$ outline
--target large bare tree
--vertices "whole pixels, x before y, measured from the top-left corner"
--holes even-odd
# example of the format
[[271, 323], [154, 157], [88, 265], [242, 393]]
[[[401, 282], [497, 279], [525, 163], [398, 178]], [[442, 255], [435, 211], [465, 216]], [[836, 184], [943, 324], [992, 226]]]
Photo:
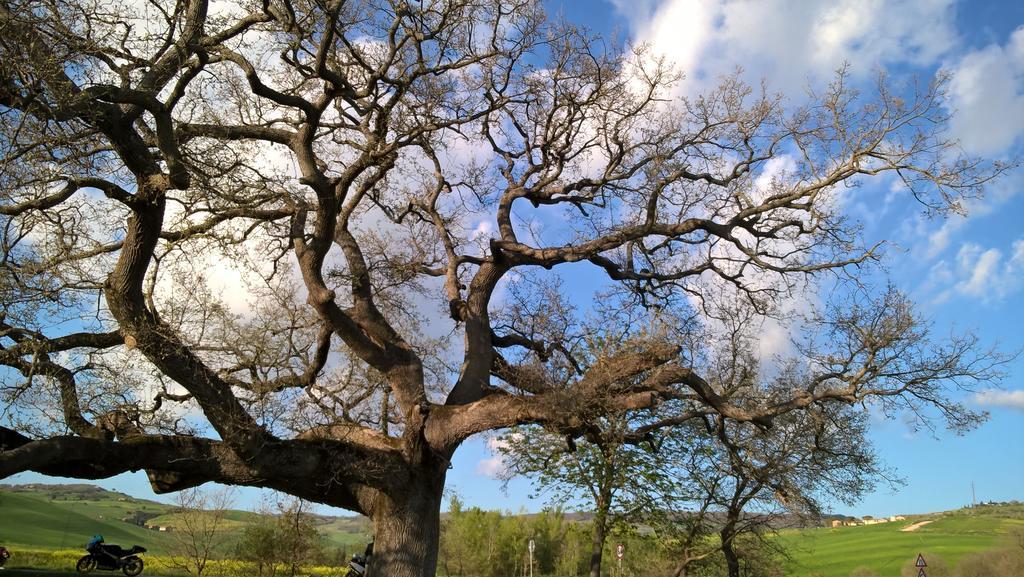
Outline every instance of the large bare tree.
[[[556, 277], [561, 270], [602, 275], [628, 324], [665, 303], [737, 294], [769, 312], [804, 279], [870, 261], [878, 252], [843, 215], [836, 190], [886, 172], [932, 211], [951, 210], [1004, 167], [962, 158], [944, 137], [943, 80], [891, 93], [882, 80], [868, 96], [853, 89], [844, 76], [793, 108], [732, 78], [701, 98], [676, 98], [679, 77], [641, 47], [623, 52], [563, 23], [549, 22], [532, 0], [272, 0], [211, 3], [201, 0], [4, 0], [0, 5], [0, 269], [4, 421], [0, 430], [0, 479], [25, 470], [91, 479], [144, 469], [158, 492], [176, 491], [208, 482], [265, 487], [367, 514], [375, 526], [375, 575], [420, 577], [435, 574], [441, 496], [452, 454], [472, 434], [532, 422], [572, 437], [586, 434], [595, 414], [658, 408], [657, 428], [705, 414], [769, 428], [775, 416], [821, 403], [856, 403], [873, 397], [963, 418], [945, 388], [989, 376], [971, 339], [933, 344], [905, 308], [891, 303], [834, 325], [834, 353], [816, 355], [812, 378], [759, 404], [744, 403], [705, 380], [668, 331], [624, 329], [622, 353], [582, 366], [571, 355], [587, 307], [570, 307]], [[248, 301], [239, 302], [203, 277], [229, 261], [246, 270]], [[461, 336], [463, 348], [451, 365], [438, 335]], [[532, 283], [513, 299], [507, 284]], [[444, 311], [447, 327], [430, 318], [435, 307]], [[791, 159], [782, 172], [770, 160]]]

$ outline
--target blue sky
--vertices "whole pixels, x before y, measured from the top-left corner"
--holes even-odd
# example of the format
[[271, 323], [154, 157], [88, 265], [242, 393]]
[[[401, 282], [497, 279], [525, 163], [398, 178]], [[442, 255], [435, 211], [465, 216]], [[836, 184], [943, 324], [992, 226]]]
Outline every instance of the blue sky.
[[[549, 11], [625, 43], [645, 42], [674, 61], [685, 73], [684, 91], [697, 92], [739, 65], [749, 80], [766, 79], [771, 89], [798, 103], [807, 85], [823, 82], [842, 62], [850, 62], [856, 82], [868, 82], [877, 70], [886, 69], [894, 79], [915, 74], [926, 78], [943, 69], [952, 75], [949, 109], [954, 113], [950, 128], [968, 152], [993, 158], [1020, 157], [1024, 151], [1024, 2], [829, 0], [735, 2], [723, 0], [548, 0]], [[846, 210], [864, 223], [866, 238], [893, 241], [885, 259], [889, 277], [898, 287], [911, 294], [939, 333], [970, 330], [1007, 352], [1024, 348], [1024, 171], [1018, 170], [992, 187], [985, 198], [969, 204], [967, 217], [929, 219], [888, 181], [853, 190], [845, 202]], [[990, 420], [974, 431], [960, 437], [942, 430], [914, 432], [906, 422], [877, 419], [871, 436], [882, 459], [907, 481], [896, 493], [882, 487], [854, 508], [839, 507], [836, 513], [882, 515], [950, 509], [970, 502], [973, 481], [979, 500], [1024, 499], [1024, 360], [1018, 359], [1006, 367], [1008, 375], [1002, 389], [965, 397], [967, 402], [990, 411]], [[486, 438], [469, 441], [456, 455], [448, 484], [468, 505], [507, 510], [538, 510], [545, 502], [527, 500], [528, 484], [520, 479], [511, 483], [506, 494], [491, 474], [500, 464], [487, 448]], [[153, 496], [143, 473], [96, 482], [102, 486], [142, 496]], [[21, 474], [5, 482], [51, 481], [38, 474]], [[239, 506], [253, 505], [257, 490], [243, 492]], [[583, 281], [566, 277], [579, 290]]]

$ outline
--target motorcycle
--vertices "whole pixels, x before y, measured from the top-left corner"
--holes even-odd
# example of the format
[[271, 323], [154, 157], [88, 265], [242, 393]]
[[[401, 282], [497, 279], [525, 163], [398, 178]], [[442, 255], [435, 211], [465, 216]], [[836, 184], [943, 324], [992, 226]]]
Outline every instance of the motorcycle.
[[144, 567], [144, 562], [137, 554], [147, 552], [144, 547], [136, 545], [126, 550], [117, 545], [109, 545], [98, 543], [87, 547], [88, 554], [80, 558], [76, 565], [76, 571], [80, 573], [88, 573], [96, 569], [108, 571], [114, 571], [121, 570], [127, 577], [134, 577], [140, 574]]
[[348, 575], [351, 577], [365, 577], [366, 573], [366, 568], [373, 551], [373, 544], [372, 542], [367, 545], [364, 555], [354, 554], [348, 565], [349, 571]]

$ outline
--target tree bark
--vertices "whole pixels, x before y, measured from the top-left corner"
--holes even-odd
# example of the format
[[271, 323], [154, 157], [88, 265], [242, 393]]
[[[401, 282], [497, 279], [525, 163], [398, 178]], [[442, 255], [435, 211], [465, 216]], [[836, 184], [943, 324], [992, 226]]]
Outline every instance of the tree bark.
[[740, 567], [739, 558], [733, 547], [733, 543], [735, 536], [735, 522], [731, 518], [723, 527], [720, 533], [722, 544], [721, 549], [726, 560], [728, 572], [728, 577], [740, 577]]
[[595, 525], [592, 540], [592, 546], [589, 577], [600, 577], [601, 571], [603, 553], [603, 549], [606, 537], [605, 516], [599, 512], [595, 519]]
[[594, 521], [594, 528], [592, 536], [592, 545], [589, 577], [600, 577], [603, 558], [603, 551], [607, 535], [608, 523], [608, 517], [611, 504], [611, 497], [610, 492], [607, 487], [602, 487], [600, 498], [596, 504], [597, 508]]
[[438, 558], [440, 527], [440, 509], [444, 484], [445, 470], [417, 481], [411, 482], [400, 493], [389, 495], [382, 494], [376, 498], [370, 515], [374, 528], [374, 545], [367, 572], [368, 577], [435, 577]]

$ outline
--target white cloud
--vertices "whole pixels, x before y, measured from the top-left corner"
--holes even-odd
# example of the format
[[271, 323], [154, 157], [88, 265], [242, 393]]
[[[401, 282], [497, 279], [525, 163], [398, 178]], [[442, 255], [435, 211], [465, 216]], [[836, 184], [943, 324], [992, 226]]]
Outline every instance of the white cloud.
[[655, 52], [668, 56], [688, 77], [686, 92], [695, 92], [706, 82], [715, 82], [718, 76], [729, 73], [741, 63], [753, 79], [767, 78], [773, 90], [799, 91], [811, 80], [827, 78], [846, 61], [854, 64], [853, 74], [869, 75], [877, 68], [898, 63], [925, 66], [935, 64], [956, 45], [954, 0], [895, 1], [875, 0], [804, 0], [797, 11], [788, 0], [663, 0], [653, 12], [649, 2], [629, 10], [624, 0], [612, 1], [630, 21], [636, 43], [651, 43]]
[[998, 248], [986, 248], [974, 242], [964, 243], [959, 250], [953, 265], [944, 259], [933, 265], [926, 289], [939, 289], [939, 294], [932, 300], [942, 302], [957, 294], [978, 299], [984, 302], [995, 302], [1000, 301], [1024, 286], [1024, 239], [1020, 239], [1011, 244], [1008, 253]]
[[495, 224], [490, 220], [483, 219], [479, 221], [475, 226], [469, 236], [471, 240], [485, 242], [492, 238], [496, 230]]
[[965, 278], [958, 285], [958, 290], [965, 294], [980, 297], [985, 297], [991, 289], [994, 280], [999, 273], [999, 266], [1002, 255], [1000, 250], [993, 248], [985, 250], [975, 243], [965, 243], [961, 248], [957, 256], [959, 270], [968, 272]]
[[[791, 98], [802, 99], [805, 85], [821, 85], [844, 61], [852, 64], [851, 72], [862, 80], [878, 69], [903, 65], [922, 69], [942, 64], [952, 75], [949, 105], [955, 112], [950, 124], [951, 134], [960, 139], [969, 154], [989, 154], [1002, 151], [1024, 136], [1024, 26], [1018, 28], [1006, 42], [964, 54], [956, 26], [957, 0], [804, 0], [796, 10], [787, 0], [609, 0], [631, 24], [634, 42], [650, 44], [654, 53], [666, 56], [687, 76], [679, 89], [687, 95], [705, 91], [741, 63], [747, 81], [767, 80], [770, 90], [781, 91]], [[1015, 178], [1009, 177], [992, 187], [989, 199], [964, 202], [971, 218], [954, 215], [934, 225], [932, 220], [918, 220], [905, 243], [916, 259], [927, 262], [943, 257], [949, 259], [945, 266], [953, 271], [958, 260], [947, 253], [956, 251], [965, 232], [971, 229], [969, 221], [992, 211], [1007, 199], [999, 197], [1000, 191], [1020, 191], [1020, 186], [1002, 186]], [[1005, 250], [988, 253], [968, 271], [956, 270], [961, 286], [947, 285], [948, 296], [958, 293], [979, 296], [985, 290], [990, 298], [1001, 298], [1001, 290], [982, 289], [1004, 272], [994, 264], [1007, 265]], [[900, 190], [887, 196], [885, 204], [866, 202], [864, 190], [836, 192], [844, 210], [869, 222], [884, 213], [891, 198], [905, 191], [898, 183], [892, 184]]]
[[636, 31], [638, 43], [649, 43], [657, 54], [665, 56], [673, 62], [678, 69], [691, 76], [698, 71], [701, 65], [700, 58], [704, 49], [710, 41], [717, 10], [715, 2], [699, 0], [671, 0], [661, 4], [649, 21], [641, 23]]
[[931, 267], [926, 275], [923, 283], [921, 289], [925, 294], [936, 294], [931, 299], [932, 304], [939, 305], [944, 303], [950, 299], [954, 295], [955, 276], [951, 266], [944, 260], [940, 260]]
[[754, 180], [754, 190], [758, 196], [752, 200], [756, 202], [762, 202], [767, 198], [779, 191], [774, 187], [778, 183], [786, 183], [790, 181], [792, 175], [798, 172], [798, 168], [796, 160], [793, 156], [785, 154], [774, 157], [765, 162], [763, 167]]
[[993, 389], [988, 389], [975, 394], [974, 399], [977, 404], [985, 406], [1015, 409], [1024, 411], [1024, 390], [1019, 390], [1009, 391]]
[[935, 219], [923, 214], [905, 220], [898, 236], [912, 250], [913, 258], [917, 261], [930, 262], [944, 254], [950, 246], [958, 246], [958, 237], [976, 235], [981, 222], [987, 216], [1004, 214], [1007, 209], [1015, 210], [1008, 206], [1024, 189], [1024, 174], [1017, 170], [993, 183], [985, 192], [984, 198], [966, 200], [961, 204], [965, 211], [965, 215], [951, 214], [941, 219]]
[[629, 23], [632, 30], [637, 30], [646, 24], [650, 19], [658, 4], [658, 0], [608, 0], [614, 7], [619, 14], [626, 18]]
[[1003, 151], [1024, 134], [1024, 27], [1020, 27], [1011, 36], [1005, 46], [993, 45], [967, 54], [955, 65], [950, 68], [952, 75], [950, 106], [955, 112], [951, 121], [951, 130], [968, 152], [976, 154], [990, 154]]
[[924, 249], [924, 257], [929, 260], [935, 258], [945, 250], [949, 245], [954, 234], [963, 227], [967, 220], [966, 218], [958, 215], [952, 215], [945, 219], [940, 227], [929, 235], [926, 247]]
[[479, 461], [476, 468], [476, 473], [492, 479], [501, 479], [507, 469], [501, 450], [508, 445], [507, 441], [499, 437], [492, 436], [487, 438], [486, 445], [492, 456]]

